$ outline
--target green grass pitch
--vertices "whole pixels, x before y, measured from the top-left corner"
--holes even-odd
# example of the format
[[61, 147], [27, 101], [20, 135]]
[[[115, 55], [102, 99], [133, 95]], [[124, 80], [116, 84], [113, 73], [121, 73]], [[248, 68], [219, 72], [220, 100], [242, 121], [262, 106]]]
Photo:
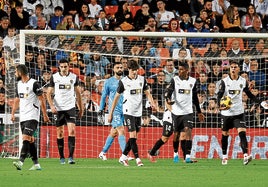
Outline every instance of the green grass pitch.
[[181, 161], [177, 164], [173, 163], [172, 159], [158, 159], [156, 163], [150, 163], [146, 158], [142, 159], [144, 167], [137, 167], [135, 161], [129, 161], [130, 167], [125, 167], [118, 163], [118, 159], [111, 159], [104, 161], [97, 159], [76, 159], [76, 165], [60, 165], [58, 159], [40, 159], [40, 163], [42, 167], [42, 171], [28, 171], [32, 164], [31, 159], [26, 159], [23, 170], [17, 171], [11, 163], [15, 160], [0, 158], [0, 183], [1, 187], [7, 187], [11, 186], [18, 187], [41, 187], [46, 186], [59, 187], [78, 187], [82, 186], [89, 187], [114, 187], [144, 187], [169, 187], [171, 186], [192, 187], [196, 186], [201, 187], [219, 187], [223, 186], [228, 187], [268, 187], [268, 160], [254, 160], [246, 166], [242, 165], [242, 160], [238, 159], [228, 161], [228, 165], [224, 166], [221, 165], [221, 160], [217, 159], [199, 159], [197, 163], [187, 164]]

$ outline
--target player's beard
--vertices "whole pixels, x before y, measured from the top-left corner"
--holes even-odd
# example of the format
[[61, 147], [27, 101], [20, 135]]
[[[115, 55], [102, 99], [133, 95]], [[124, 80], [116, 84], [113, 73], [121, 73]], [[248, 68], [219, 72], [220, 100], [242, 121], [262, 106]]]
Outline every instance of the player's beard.
[[117, 76], [122, 76], [123, 74], [123, 72], [121, 71], [119, 71], [117, 72], [116, 73]]
[[21, 79], [21, 76], [17, 76], [16, 79], [18, 81], [22, 80]]

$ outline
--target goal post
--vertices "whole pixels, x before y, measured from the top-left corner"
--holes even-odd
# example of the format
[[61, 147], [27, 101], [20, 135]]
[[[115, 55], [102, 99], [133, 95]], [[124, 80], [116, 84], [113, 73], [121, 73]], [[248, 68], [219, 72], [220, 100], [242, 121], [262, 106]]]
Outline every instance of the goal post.
[[[107, 122], [103, 125], [98, 123], [97, 113], [102, 83], [111, 75], [111, 64], [118, 60], [127, 59], [134, 59], [139, 61], [141, 67], [139, 71], [151, 85], [156, 83], [159, 72], [165, 70], [168, 59], [172, 59], [187, 61], [191, 67], [190, 74], [200, 79], [201, 74], [205, 72], [205, 76], [211, 75], [215, 63], [219, 65], [222, 74], [226, 73], [228, 65], [224, 66], [229, 60], [239, 60], [242, 64], [246, 59], [253, 60], [258, 59], [260, 71], [267, 75], [266, 62], [268, 46], [267, 34], [229, 33], [189, 33], [159, 32], [128, 32], [92, 31], [20, 30], [19, 63], [27, 64], [31, 73], [37, 80], [42, 81], [42, 76], [46, 69], [39, 70], [38, 64], [43, 68], [44, 64], [52, 72], [57, 71], [57, 60], [64, 57], [69, 59], [71, 66], [70, 70], [79, 76], [83, 90], [88, 89], [95, 104], [95, 112], [90, 109], [85, 111], [83, 118], [76, 123], [76, 143], [75, 158], [97, 158], [104, 144], [111, 127]], [[218, 112], [214, 108], [208, 109], [210, 99], [207, 88], [202, 91], [202, 84], [200, 84], [200, 98], [204, 97], [207, 101], [204, 110], [206, 117], [205, 123], [199, 123], [196, 116], [193, 131], [193, 140], [192, 157], [199, 158], [220, 158], [222, 154], [220, 143], [221, 137], [220, 120]], [[268, 155], [268, 133], [265, 109], [260, 107], [260, 110], [246, 108], [247, 113], [247, 137], [249, 144], [249, 150], [255, 158], [266, 159]], [[143, 124], [138, 139], [138, 145], [141, 158], [145, 158], [148, 152], [162, 135], [162, 112], [147, 112], [143, 115]], [[45, 124], [41, 122], [37, 136], [40, 157], [53, 158], [58, 158], [56, 139], [56, 130], [52, 116], [48, 107], [48, 113], [53, 123]], [[232, 129], [229, 141], [228, 155], [233, 158], [242, 158], [242, 151], [239, 146], [240, 140], [236, 131]], [[239, 43], [241, 55], [223, 56], [209, 54], [213, 42], [217, 41], [219, 54], [221, 50], [231, 51], [235, 38]], [[159, 158], [169, 158], [173, 157], [172, 137], [160, 150]], [[107, 154], [107, 158], [119, 158], [121, 151], [116, 137], [114, 143]], [[266, 79], [264, 85], [258, 85], [259, 93], [262, 100], [266, 101]], [[264, 43], [262, 51], [258, 53], [253, 53], [256, 47], [255, 45], [262, 38]], [[153, 90], [152, 94], [158, 101], [159, 106], [162, 96]], [[184, 38], [188, 42], [188, 46], [181, 46], [181, 42]], [[29, 54], [33, 54], [32, 62], [27, 62]], [[246, 107], [252, 107], [251, 101], [245, 101]], [[180, 56], [180, 49], [185, 49], [185, 56]], [[118, 47], [109, 51], [110, 43]], [[65, 150], [67, 155], [67, 138], [65, 138]], [[97, 64], [101, 62], [105, 64], [98, 69]], [[87, 98], [83, 98], [87, 107]], [[65, 137], [67, 137], [67, 128], [65, 128]], [[93, 76], [98, 78], [93, 82]], [[179, 150], [181, 158], [183, 153]], [[240, 51], [234, 49], [235, 53]], [[87, 92], [83, 92], [84, 97]], [[94, 57], [98, 56], [97, 61]], [[126, 129], [127, 139], [128, 134]]]

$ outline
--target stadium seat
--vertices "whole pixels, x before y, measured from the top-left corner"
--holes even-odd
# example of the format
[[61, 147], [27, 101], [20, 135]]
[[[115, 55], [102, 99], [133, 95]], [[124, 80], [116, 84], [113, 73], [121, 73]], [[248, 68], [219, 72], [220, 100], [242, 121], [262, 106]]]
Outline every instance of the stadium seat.
[[69, 68], [70, 72], [71, 72], [79, 76], [80, 74], [80, 69], [78, 68]]
[[158, 54], [160, 55], [161, 59], [161, 65], [159, 66], [163, 66], [161, 67], [165, 66], [166, 60], [168, 58], [170, 58], [170, 53], [168, 48], [157, 48]]
[[51, 67], [51, 72], [54, 73], [58, 72], [58, 67]]
[[141, 6], [137, 6], [131, 5], [130, 8], [130, 10], [132, 14], [132, 15], [134, 19], [134, 15], [135, 16], [137, 11], [141, 9]]
[[152, 78], [147, 78], [146, 80], [148, 84], [152, 84], [156, 81]]
[[144, 75], [145, 74], [145, 70], [143, 68], [139, 68], [137, 72], [139, 76], [140, 75]]
[[116, 11], [117, 13], [118, 7], [119, 6], [113, 5], [107, 5], [107, 7], [106, 5], [104, 9], [106, 13], [106, 15], [110, 14], [111, 15], [115, 15]]
[[164, 69], [162, 67], [158, 67], [156, 68], [152, 68], [148, 71], [155, 74], [156, 74], [160, 71]]
[[197, 52], [199, 54], [203, 57], [205, 53], [206, 53], [208, 49], [206, 48], [194, 48], [193, 51], [193, 55], [194, 57]]

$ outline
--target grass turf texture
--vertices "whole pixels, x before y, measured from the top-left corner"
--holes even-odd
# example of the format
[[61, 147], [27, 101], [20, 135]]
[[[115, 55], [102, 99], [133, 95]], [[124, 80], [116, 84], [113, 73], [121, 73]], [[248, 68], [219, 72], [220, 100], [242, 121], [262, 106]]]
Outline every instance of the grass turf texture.
[[238, 159], [228, 161], [228, 165], [224, 166], [221, 165], [221, 160], [217, 159], [199, 159], [197, 163], [189, 164], [181, 162], [175, 164], [171, 159], [158, 159], [156, 163], [151, 163], [146, 159], [142, 159], [144, 167], [137, 167], [134, 160], [129, 162], [130, 166], [126, 167], [118, 163], [118, 159], [111, 159], [104, 161], [97, 159], [76, 159], [76, 165], [60, 165], [58, 159], [40, 159], [40, 163], [42, 167], [42, 171], [30, 171], [28, 170], [32, 165], [31, 159], [27, 159], [21, 171], [17, 171], [15, 167], [12, 165], [13, 159], [6, 159], [0, 158], [0, 183], [2, 187], [17, 186], [21, 187], [25, 186], [29, 187], [46, 186], [78, 187], [83, 186], [107, 186], [139, 187], [176, 186], [191, 187], [195, 186], [204, 187], [214, 186], [218, 187], [225, 186], [246, 187], [244, 186], [256, 187], [268, 187], [268, 160], [254, 160], [246, 166], [242, 165], [242, 160]]

